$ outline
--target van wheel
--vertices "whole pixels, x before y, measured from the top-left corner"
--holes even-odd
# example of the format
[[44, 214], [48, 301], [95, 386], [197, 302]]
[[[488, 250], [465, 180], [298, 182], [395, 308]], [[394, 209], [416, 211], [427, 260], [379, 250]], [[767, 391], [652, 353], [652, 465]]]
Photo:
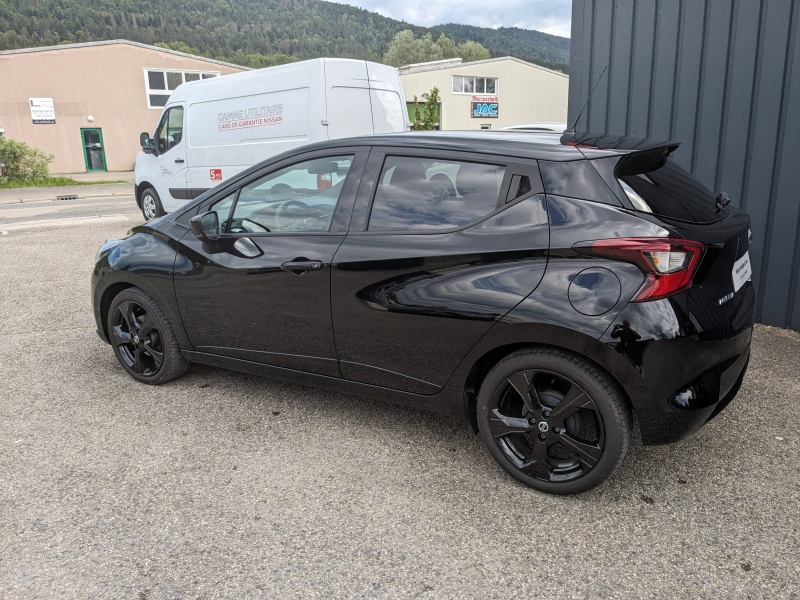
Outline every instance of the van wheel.
[[142, 192], [141, 201], [141, 207], [144, 218], [149, 221], [162, 216], [165, 214], [157, 192], [153, 188], [149, 187]]
[[540, 491], [555, 494], [574, 494], [593, 488], [610, 476], [622, 461], [628, 449], [631, 427], [631, 414], [616, 387], [606, 376], [582, 358], [560, 350], [545, 348], [530, 348], [516, 351], [497, 364], [487, 376], [479, 392], [477, 417], [481, 435], [492, 457], [512, 476], [524, 484]]

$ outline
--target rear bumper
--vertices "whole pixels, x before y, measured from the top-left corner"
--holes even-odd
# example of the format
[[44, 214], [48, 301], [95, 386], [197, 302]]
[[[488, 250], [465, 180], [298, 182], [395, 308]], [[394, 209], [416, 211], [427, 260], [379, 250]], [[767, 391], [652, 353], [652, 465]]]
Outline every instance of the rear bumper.
[[725, 408], [737, 394], [748, 367], [752, 334], [752, 316], [745, 316], [738, 331], [728, 327], [724, 332], [719, 328], [711, 335], [696, 330], [681, 309], [679, 300], [670, 300], [628, 305], [604, 335], [602, 341], [613, 350], [617, 358], [610, 369], [632, 401], [639, 425], [643, 443], [649, 445], [672, 443], [690, 435]]

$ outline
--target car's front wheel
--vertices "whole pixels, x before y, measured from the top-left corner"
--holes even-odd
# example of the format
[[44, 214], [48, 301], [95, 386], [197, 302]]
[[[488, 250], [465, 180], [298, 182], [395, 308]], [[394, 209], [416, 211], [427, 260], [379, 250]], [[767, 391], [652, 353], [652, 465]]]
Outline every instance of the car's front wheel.
[[477, 407], [477, 416], [481, 435], [491, 455], [510, 474], [523, 483], [540, 491], [556, 494], [573, 494], [591, 489], [606, 479], [621, 463], [627, 451], [631, 427], [631, 414], [615, 385], [593, 365], [577, 355], [550, 348], [531, 348], [516, 351], [498, 363], [489, 373], [481, 386]]
[[136, 380], [150, 384], [162, 384], [181, 376], [188, 370], [190, 363], [182, 356], [172, 328], [163, 312], [153, 299], [141, 289], [133, 287], [123, 290], [112, 301], [108, 315], [108, 326], [109, 338], [117, 358], [125, 370]]
[[149, 187], [142, 192], [141, 201], [141, 207], [144, 218], [149, 221], [162, 216], [165, 214], [157, 192], [153, 188]]

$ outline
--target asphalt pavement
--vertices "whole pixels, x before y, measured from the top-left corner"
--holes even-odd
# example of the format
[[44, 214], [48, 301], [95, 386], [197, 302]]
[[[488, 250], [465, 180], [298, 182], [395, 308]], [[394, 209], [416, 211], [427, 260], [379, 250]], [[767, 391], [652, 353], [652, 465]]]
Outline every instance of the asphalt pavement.
[[576, 497], [551, 497], [523, 487], [498, 468], [467, 425], [445, 417], [350, 396], [202, 366], [166, 386], [150, 387], [130, 380], [95, 331], [89, 294], [89, 276], [96, 250], [107, 237], [118, 237], [143, 220], [131, 197], [0, 205], [0, 599], [57, 598], [123, 598], [136, 600], [218, 598], [800, 598], [800, 334], [757, 326], [750, 368], [739, 396], [726, 411], [691, 438], [670, 446], [643, 447], [637, 438], [620, 470], [600, 488]]

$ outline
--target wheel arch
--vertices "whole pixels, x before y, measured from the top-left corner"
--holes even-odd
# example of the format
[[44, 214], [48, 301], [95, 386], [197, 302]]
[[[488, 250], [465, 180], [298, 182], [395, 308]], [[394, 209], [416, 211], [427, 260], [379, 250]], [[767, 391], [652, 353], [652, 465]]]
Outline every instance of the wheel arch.
[[137, 273], [126, 270], [113, 270], [105, 272], [95, 290], [94, 301], [95, 313], [98, 329], [105, 341], [109, 343], [108, 320], [108, 312], [114, 297], [124, 290], [133, 287], [139, 288], [151, 297], [158, 305], [168, 319], [181, 349], [194, 350], [186, 333], [178, 310], [171, 279], [169, 283], [169, 289], [160, 289], [145, 277]]
[[142, 194], [144, 190], [148, 188], [153, 188], [155, 191], [155, 186], [147, 181], [143, 181], [140, 183], [135, 185], [135, 196], [137, 205], [141, 210], [142, 206]]
[[[503, 328], [508, 330], [501, 336], [494, 335], [491, 340], [483, 340], [469, 355], [463, 377], [463, 391], [464, 415], [477, 434], [477, 399], [483, 382], [493, 367], [510, 354], [520, 349], [537, 347], [550, 348], [575, 354], [590, 363], [604, 374], [615, 385], [626, 404], [633, 411], [651, 401], [642, 389], [631, 385], [631, 373], [619, 362], [624, 362], [613, 349], [595, 339], [578, 332], [555, 326], [536, 324], [517, 324]], [[516, 330], [512, 335], [510, 330]]]

